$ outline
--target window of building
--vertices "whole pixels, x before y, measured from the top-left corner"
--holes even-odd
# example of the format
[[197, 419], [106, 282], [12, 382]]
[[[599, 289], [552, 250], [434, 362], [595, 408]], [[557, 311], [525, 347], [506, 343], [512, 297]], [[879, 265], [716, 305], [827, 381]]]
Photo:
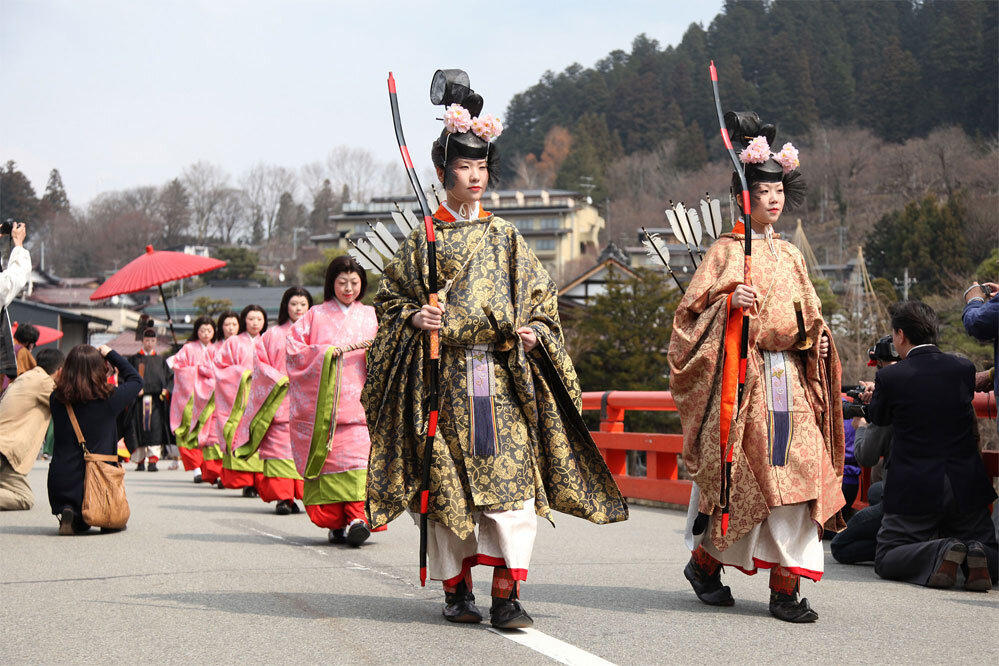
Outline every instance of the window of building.
[[364, 223], [355, 223], [353, 226], [353, 234], [363, 236], [368, 229], [367, 225]]
[[515, 225], [519, 231], [529, 231], [534, 230], [534, 219], [520, 219], [515, 221]]
[[539, 229], [556, 229], [561, 227], [561, 220], [557, 217], [546, 217], [540, 219], [539, 224]]
[[554, 238], [540, 238], [535, 240], [535, 251], [554, 251], [556, 242]]

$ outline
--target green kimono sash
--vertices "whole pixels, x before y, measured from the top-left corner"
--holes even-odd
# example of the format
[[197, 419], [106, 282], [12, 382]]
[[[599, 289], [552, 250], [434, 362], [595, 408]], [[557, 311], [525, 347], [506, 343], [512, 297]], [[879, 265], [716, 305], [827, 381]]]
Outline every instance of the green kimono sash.
[[252, 370], [246, 370], [242, 374], [233, 407], [227, 420], [223, 427], [223, 435], [226, 452], [231, 449], [236, 429], [244, 413], [248, 396], [250, 381], [252, 374]]
[[180, 424], [174, 431], [177, 445], [182, 448], [189, 449], [197, 448], [197, 440], [196, 435], [192, 438], [190, 428], [193, 412], [193, 395], [186, 404], [182, 414], [182, 419]]
[[289, 385], [289, 379], [286, 375], [278, 381], [251, 420], [249, 428], [249, 438], [248, 442], [234, 451], [233, 455], [238, 458], [248, 458], [257, 452], [264, 436], [270, 427], [279, 408], [288, 393]]
[[334, 352], [339, 348], [331, 346], [325, 352], [318, 392], [312, 438], [303, 476], [306, 479], [314, 479], [319, 476], [326, 461], [335, 433], [342, 374], [342, 353], [334, 356]]

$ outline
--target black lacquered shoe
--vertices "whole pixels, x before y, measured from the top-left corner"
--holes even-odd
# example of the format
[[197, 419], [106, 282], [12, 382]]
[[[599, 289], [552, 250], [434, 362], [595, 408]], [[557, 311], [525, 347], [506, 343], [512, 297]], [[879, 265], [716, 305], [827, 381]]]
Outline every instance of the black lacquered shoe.
[[712, 575], [707, 574], [694, 561], [693, 556], [684, 569], [684, 575], [690, 583], [699, 600], [706, 604], [714, 606], [734, 606], [734, 600], [729, 587], [722, 585], [720, 577], [721, 567]]
[[338, 545], [347, 543], [345, 531], [342, 527], [338, 529], [330, 529], [328, 532], [328, 542], [332, 544]]
[[370, 529], [363, 520], [357, 519], [348, 526], [346, 530], [346, 541], [350, 546], [357, 547], [361, 546], [370, 536]]
[[808, 623], [815, 622], [818, 618], [818, 614], [810, 607], [807, 598], [797, 599], [797, 593], [791, 594], [781, 593], [771, 590], [769, 609], [772, 616], [783, 621], [794, 623]]
[[456, 591], [452, 593], [445, 592], [445, 604], [442, 615], [450, 622], [457, 623], [479, 623], [484, 619], [481, 612], [476, 606], [474, 596], [463, 580], [458, 585]]
[[490, 622], [494, 628], [507, 630], [528, 628], [533, 626], [533, 620], [523, 608], [517, 599], [511, 598], [493, 597], [490, 615]]

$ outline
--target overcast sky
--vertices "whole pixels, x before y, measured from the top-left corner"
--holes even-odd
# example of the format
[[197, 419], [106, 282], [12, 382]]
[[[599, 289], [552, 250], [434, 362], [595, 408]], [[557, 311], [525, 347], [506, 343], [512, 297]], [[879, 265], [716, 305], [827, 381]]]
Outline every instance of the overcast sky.
[[502, 116], [511, 97], [538, 81], [545, 70], [559, 71], [575, 61], [589, 67], [615, 48], [629, 51], [632, 39], [643, 31], [662, 45], [676, 45], [691, 22], [707, 24], [720, 9], [722, 0], [629, 0], [481, 2], [427, 2], [303, 0], [62, 0], [0, 0], [0, 160], [15, 160], [41, 196], [50, 169], [59, 168], [73, 205], [83, 205], [101, 191], [144, 185], [160, 185], [199, 159], [217, 163], [236, 178], [251, 165], [261, 161], [297, 169], [308, 161], [323, 160], [332, 147], [342, 144], [364, 146], [382, 161], [399, 160], [392, 129], [385, 82], [389, 69], [396, 73], [405, 132], [420, 170], [430, 166], [427, 147], [439, 131], [439, 108], [430, 105], [427, 90], [434, 69], [455, 66], [469, 71], [472, 85], [485, 99], [485, 111]]

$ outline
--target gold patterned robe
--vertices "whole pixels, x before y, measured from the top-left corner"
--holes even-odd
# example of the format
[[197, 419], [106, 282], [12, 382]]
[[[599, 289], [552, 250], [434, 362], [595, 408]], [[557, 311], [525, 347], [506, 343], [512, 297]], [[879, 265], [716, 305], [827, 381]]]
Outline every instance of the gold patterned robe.
[[[514, 226], [483, 211], [477, 220], [457, 221], [441, 207], [435, 215], [439, 288], [454, 280], [446, 297], [441, 342], [439, 423], [432, 462], [429, 517], [464, 539], [474, 531], [472, 512], [488, 509], [518, 509], [534, 497], [536, 513], [551, 520], [550, 508], [604, 524], [627, 519], [628, 507], [580, 418], [581, 395], [576, 374], [564, 346], [554, 283]], [[368, 510], [373, 528], [389, 522], [407, 508], [415, 510], [427, 424], [428, 389], [425, 380], [429, 337], [408, 322], [427, 300], [426, 237], [422, 227], [409, 236], [385, 267], [375, 305], [379, 319], [379, 332], [368, 354], [368, 377], [362, 396], [372, 442], [367, 483]], [[528, 355], [515, 330], [530, 325], [537, 334], [539, 345]], [[497, 334], [480, 306], [489, 303], [502, 334]]]
[[[684, 463], [700, 489], [699, 512], [713, 516], [707, 537], [718, 550], [724, 550], [766, 519], [772, 507], [808, 502], [812, 521], [835, 531], [844, 525], [838, 511], [845, 504], [841, 490], [844, 450], [842, 407], [840, 392], [841, 367], [831, 336], [828, 360], [818, 357], [819, 336], [830, 332], [823, 319], [819, 302], [798, 249], [775, 234], [772, 241], [776, 256], [764, 237], [752, 243], [752, 280], [760, 296], [751, 314], [749, 354], [744, 397], [730, 430], [729, 445], [734, 447], [728, 532], [722, 535], [721, 523], [724, 462], [720, 446], [720, 402], [729, 295], [743, 279], [744, 235], [740, 233], [723, 234], [707, 251], [676, 311], [668, 358], [671, 374], [671, 390], [680, 414], [684, 437]], [[794, 303], [801, 302], [806, 341], [800, 345]], [[782, 400], [787, 406], [783, 430], [774, 427], [778, 415], [774, 404]], [[772, 388], [779, 382], [784, 396]]]

